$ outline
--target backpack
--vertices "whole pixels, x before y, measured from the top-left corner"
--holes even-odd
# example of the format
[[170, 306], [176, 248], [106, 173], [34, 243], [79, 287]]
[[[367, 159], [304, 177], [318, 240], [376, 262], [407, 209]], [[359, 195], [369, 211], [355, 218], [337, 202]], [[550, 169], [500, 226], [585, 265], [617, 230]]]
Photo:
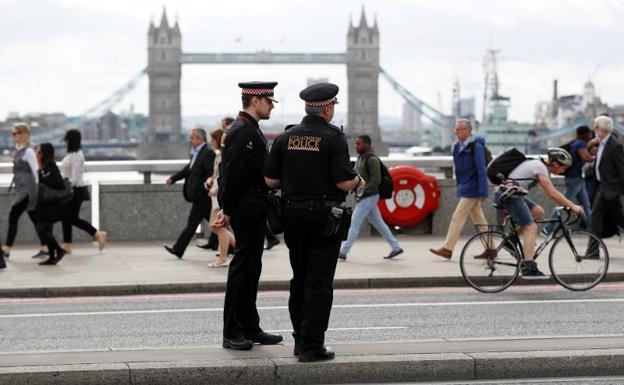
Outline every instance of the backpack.
[[380, 164], [381, 177], [381, 181], [378, 188], [380, 199], [391, 199], [393, 192], [393, 180], [387, 168], [383, 163], [380, 158], [373, 154], [370, 154], [365, 160], [365, 167], [370, 175], [370, 170], [368, 164], [368, 160], [372, 157], [376, 157]]
[[571, 149], [572, 145], [573, 142], [577, 140], [575, 139], [572, 140], [566, 143], [559, 147], [565, 150], [571, 155], [572, 155]]
[[515, 148], [506, 151], [491, 161], [487, 168], [487, 176], [492, 184], [499, 185], [504, 181], [513, 170], [523, 162], [528, 159], [525, 155]]
[[[485, 155], [485, 167], [487, 168], [488, 164], [489, 165], [493, 158], [492, 154], [488, 147], [484, 144], [483, 144]], [[476, 144], [476, 142], [470, 142], [468, 145], [473, 153], [473, 158], [476, 154], [475, 150]]]

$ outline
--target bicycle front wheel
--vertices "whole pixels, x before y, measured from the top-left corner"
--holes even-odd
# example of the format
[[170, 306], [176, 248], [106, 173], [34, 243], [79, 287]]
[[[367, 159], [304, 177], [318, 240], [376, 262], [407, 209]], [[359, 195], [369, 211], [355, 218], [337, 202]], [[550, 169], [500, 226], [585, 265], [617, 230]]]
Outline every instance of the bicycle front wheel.
[[609, 256], [607, 248], [600, 238], [590, 232], [582, 230], [572, 230], [565, 234], [561, 235], [555, 242], [550, 251], [549, 260], [549, 264], [552, 275], [558, 283], [570, 290], [577, 291], [584, 291], [592, 288], [602, 281], [607, 273], [609, 262]]
[[463, 277], [468, 284], [477, 290], [486, 293], [494, 293], [502, 291], [511, 285], [515, 280], [519, 273], [519, 254], [516, 248], [510, 241], [506, 239], [504, 234], [494, 231], [486, 231], [477, 234], [468, 240], [462, 251], [460, 259], [460, 266]]

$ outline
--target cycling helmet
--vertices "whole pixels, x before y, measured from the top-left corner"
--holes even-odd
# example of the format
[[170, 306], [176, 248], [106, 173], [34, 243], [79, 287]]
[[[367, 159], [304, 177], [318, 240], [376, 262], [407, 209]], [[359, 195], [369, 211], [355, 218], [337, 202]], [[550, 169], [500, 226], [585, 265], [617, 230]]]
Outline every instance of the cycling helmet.
[[572, 165], [572, 158], [568, 151], [562, 148], [549, 148], [547, 151], [549, 161], [554, 161], [568, 168]]

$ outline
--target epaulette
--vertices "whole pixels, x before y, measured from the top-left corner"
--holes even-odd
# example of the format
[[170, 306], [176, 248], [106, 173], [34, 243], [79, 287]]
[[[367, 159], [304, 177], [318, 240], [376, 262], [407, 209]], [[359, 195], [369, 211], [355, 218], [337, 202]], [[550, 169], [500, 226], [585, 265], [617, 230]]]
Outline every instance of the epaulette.
[[344, 131], [342, 127], [338, 127], [329, 123], [328, 122], [328, 126], [332, 129], [338, 132], [342, 135], [344, 135]]
[[297, 124], [289, 124], [291, 125], [287, 125], [284, 130], [285, 131], [287, 131], [293, 127], [297, 126]]

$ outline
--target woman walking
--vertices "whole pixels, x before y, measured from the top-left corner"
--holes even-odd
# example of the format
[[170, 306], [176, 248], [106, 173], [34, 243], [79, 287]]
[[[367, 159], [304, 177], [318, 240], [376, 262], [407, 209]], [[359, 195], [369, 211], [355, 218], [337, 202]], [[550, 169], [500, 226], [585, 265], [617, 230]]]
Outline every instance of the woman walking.
[[[37, 202], [38, 182], [38, 170], [39, 168], [35, 152], [30, 146], [30, 131], [29, 126], [25, 123], [15, 123], [12, 130], [12, 134], [15, 144], [15, 151], [13, 154], [13, 164], [14, 176], [12, 185], [16, 195], [11, 204], [9, 215], [9, 224], [6, 239], [6, 244], [2, 247], [5, 257], [9, 257], [17, 234], [19, 217], [26, 211], [36, 229], [36, 224], [34, 214], [34, 210]], [[40, 235], [38, 234], [41, 246], [40, 251], [32, 257], [34, 258], [41, 257], [48, 255], [47, 249]]]
[[[210, 226], [212, 232], [216, 234], [218, 238], [219, 250], [218, 258], [208, 265], [210, 267], [228, 267], [227, 259], [229, 253], [229, 249], [235, 247], [235, 239], [233, 233], [226, 228], [214, 226], [214, 216], [213, 214]], [[216, 154], [213, 176], [206, 181], [206, 187], [211, 197], [217, 197], [218, 187], [217, 181], [219, 174], [219, 170], [221, 159], [221, 140], [224, 133], [222, 129], [218, 129], [210, 133], [211, 140], [211, 144]]]
[[45, 261], [38, 263], [41, 265], [55, 265], [62, 259], [65, 254], [65, 250], [60, 247], [53, 234], [53, 227], [54, 223], [61, 220], [62, 212], [62, 204], [60, 200], [56, 199], [48, 200], [44, 190], [48, 189], [57, 190], [63, 190], [65, 187], [63, 179], [59, 170], [55, 163], [54, 152], [54, 147], [49, 143], [42, 143], [37, 152], [37, 158], [39, 165], [39, 191], [35, 215], [38, 231], [44, 242], [48, 248], [49, 258]]
[[72, 225], [86, 232], [94, 238], [98, 245], [100, 251], [105, 247], [106, 241], [106, 232], [102, 231], [97, 231], [90, 223], [79, 217], [80, 208], [83, 202], [90, 199], [88, 188], [85, 184], [84, 179], [84, 164], [85, 160], [83, 152], [81, 150], [81, 133], [77, 130], [73, 129], [66, 132], [64, 139], [67, 150], [67, 155], [62, 159], [61, 169], [63, 176], [70, 181], [73, 191], [72, 199], [63, 205], [62, 221], [63, 235], [63, 248], [67, 253], [71, 253], [72, 243]]

